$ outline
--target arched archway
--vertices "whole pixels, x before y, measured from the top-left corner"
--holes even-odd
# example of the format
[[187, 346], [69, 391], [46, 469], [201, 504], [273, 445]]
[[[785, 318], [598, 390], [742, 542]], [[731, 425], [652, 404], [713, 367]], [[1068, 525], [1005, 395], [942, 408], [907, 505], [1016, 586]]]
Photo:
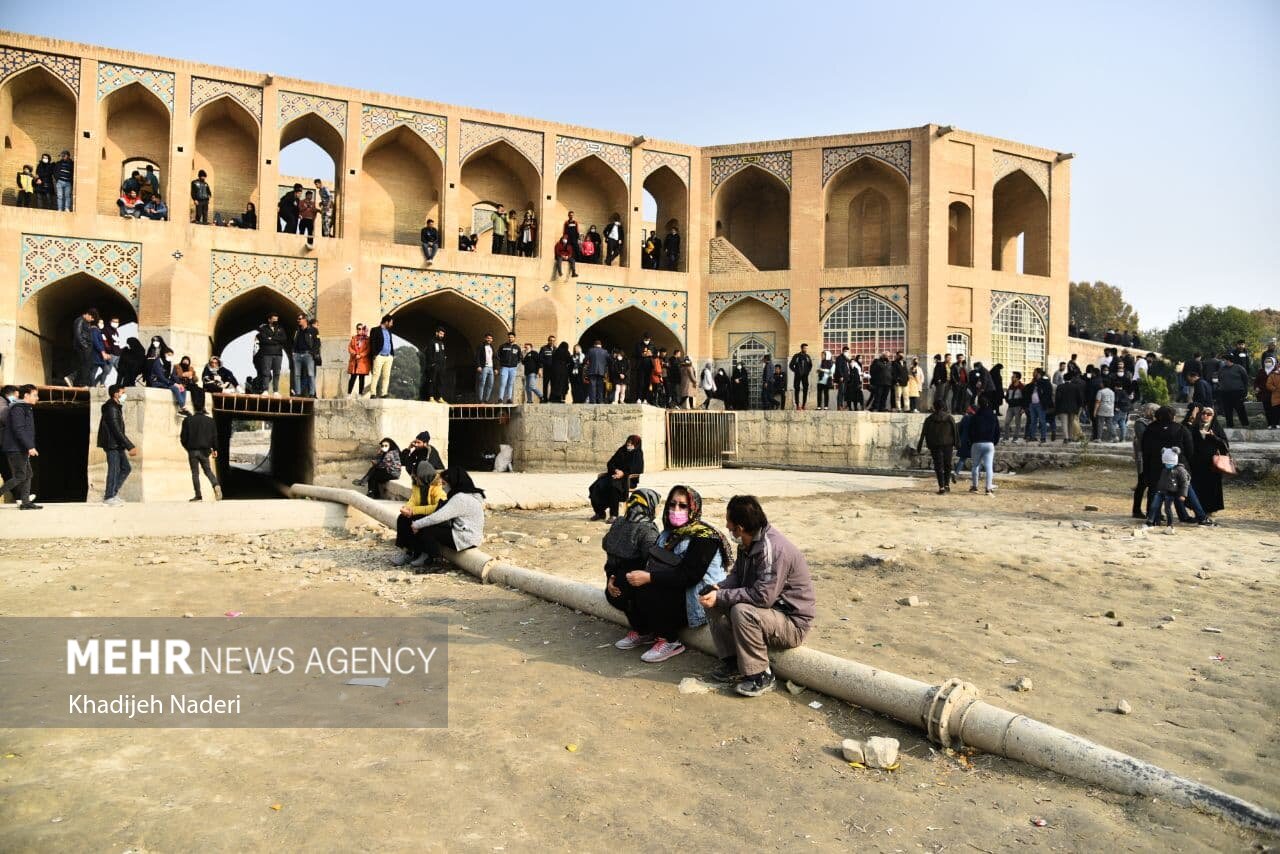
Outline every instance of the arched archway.
[[[341, 236], [341, 203], [345, 186], [341, 169], [345, 146], [344, 138], [335, 127], [315, 113], [309, 112], [292, 120], [280, 130], [279, 161], [280, 185], [259, 216], [277, 222], [276, 207], [286, 188], [296, 183], [301, 184], [304, 190], [314, 190], [314, 180], [318, 178], [332, 194], [335, 211], [333, 219], [334, 236]], [[321, 235], [321, 222], [316, 222], [316, 234]], [[320, 151], [329, 159], [327, 164]]]
[[421, 351], [433, 337], [437, 327], [445, 328], [446, 356], [446, 369], [443, 392], [446, 400], [453, 402], [475, 401], [475, 377], [474, 354], [486, 334], [494, 335], [495, 346], [504, 341], [509, 323], [484, 306], [447, 288], [412, 300], [393, 309], [390, 313], [394, 319], [394, 333]]
[[100, 103], [100, 127], [105, 128], [102, 140], [102, 167], [99, 174], [97, 198], [98, 212], [105, 215], [118, 215], [117, 203], [123, 178], [120, 172], [127, 162], [136, 159], [155, 163], [161, 177], [160, 192], [167, 199], [173, 199], [169, 182], [171, 113], [155, 94], [138, 82], [133, 82], [111, 93]]
[[[277, 312], [283, 327], [291, 332], [296, 326], [296, 316], [304, 310], [278, 291], [267, 287], [257, 287], [236, 296], [218, 308], [211, 324], [210, 353], [220, 356], [225, 367], [232, 371], [242, 383], [257, 372], [252, 356], [257, 327], [266, 322], [269, 312]], [[289, 367], [287, 357], [282, 364], [282, 371], [288, 373]]]
[[443, 177], [443, 165], [438, 154], [421, 136], [409, 128], [401, 125], [378, 137], [365, 150], [362, 161], [361, 198], [361, 240], [417, 246], [420, 242], [420, 231], [427, 218], [435, 219], [438, 228], [442, 221], [441, 208]]
[[[537, 167], [506, 140], [496, 140], [469, 155], [463, 163], [460, 172], [460, 209], [467, 217], [478, 203], [485, 202], [502, 203], [508, 210], [516, 209], [523, 218], [523, 212], [530, 209], [538, 213], [541, 182]], [[481, 240], [477, 251], [490, 251], [492, 242]], [[457, 246], [451, 234], [441, 234], [447, 246]], [[458, 222], [456, 228], [470, 229], [470, 220]], [[539, 223], [541, 230], [551, 226], [547, 223]]]
[[48, 153], [55, 162], [63, 149], [75, 151], [76, 98], [64, 82], [41, 66], [33, 66], [8, 79], [0, 89], [0, 127], [5, 127], [3, 158], [0, 162], [0, 174], [8, 176], [4, 182], [3, 204], [10, 205], [17, 203], [17, 191], [12, 178], [28, 164], [35, 170], [42, 154]]
[[956, 266], [973, 267], [973, 226], [971, 209], [965, 202], [955, 201], [948, 206], [948, 264]]
[[137, 322], [136, 309], [123, 294], [87, 273], [75, 273], [38, 290], [23, 303], [20, 310], [16, 359], [18, 383], [61, 384], [62, 378], [75, 372], [77, 363], [72, 344], [72, 332], [75, 319], [89, 308], [96, 308], [103, 319], [118, 315], [123, 325]]
[[826, 193], [825, 267], [862, 267], [906, 264], [909, 256], [908, 202], [908, 184], [902, 175], [878, 159], [864, 156], [852, 162], [830, 180]]
[[771, 348], [769, 352], [784, 355], [788, 352], [789, 340], [789, 327], [787, 319], [775, 308], [753, 297], [745, 297], [727, 308], [717, 316], [711, 327], [712, 343], [712, 356], [718, 363], [731, 361], [733, 350], [752, 337]]
[[748, 165], [727, 179], [715, 193], [716, 236], [725, 238], [760, 271], [789, 269], [790, 191], [780, 179], [755, 165]]
[[[213, 193], [210, 220], [219, 214], [224, 222], [240, 215], [251, 200], [260, 210], [258, 167], [259, 127], [254, 116], [232, 97], [224, 95], [200, 107], [193, 118], [194, 138], [193, 175], [204, 169]], [[183, 204], [188, 207], [191, 203], [184, 199]]]
[[1045, 323], [1038, 313], [1023, 299], [1015, 298], [999, 309], [992, 318], [991, 341], [991, 364], [1004, 364], [1006, 377], [1014, 371], [1018, 371], [1028, 378], [1036, 367], [1046, 368], [1046, 344]]
[[[684, 241], [688, 214], [688, 188], [677, 174], [669, 166], [661, 166], [644, 180], [643, 189], [653, 198], [656, 209], [653, 221], [655, 231], [665, 238], [669, 234], [671, 226], [675, 225], [681, 236], [681, 249], [677, 263], [673, 269], [682, 271], [687, 269], [687, 245]], [[661, 260], [661, 269], [670, 269], [665, 253]]]
[[629, 360], [634, 357], [636, 344], [642, 341], [645, 333], [649, 333], [653, 346], [667, 349], [669, 354], [677, 348], [683, 348], [683, 344], [671, 330], [655, 317], [634, 306], [629, 306], [599, 319], [579, 335], [578, 342], [585, 349], [599, 339], [607, 350], [620, 349]]
[[[875, 357], [884, 352], [892, 354], [899, 350], [907, 352], [907, 317], [888, 301], [864, 290], [851, 296], [834, 307], [823, 319], [823, 348], [837, 354], [847, 345], [851, 356]], [[864, 357], [863, 364], [870, 364]]]
[[[559, 176], [556, 186], [556, 219], [550, 226], [558, 232], [569, 211], [573, 211], [580, 226], [580, 233], [585, 235], [592, 224], [602, 234], [615, 213], [625, 220], [628, 207], [628, 186], [613, 169], [596, 155], [589, 155], [568, 166]], [[603, 262], [603, 252], [598, 248], [592, 259], [586, 259], [594, 263]], [[621, 266], [625, 266], [628, 255], [624, 241], [623, 251], [618, 261]]]
[[[1041, 188], [1023, 171], [1019, 169], [1002, 178], [994, 185], [992, 201], [992, 270], [1046, 276], [1050, 275], [1049, 248], [1049, 215], [1048, 200]], [[1022, 240], [1022, 264], [1020, 270], [1018, 262], [1020, 236]]]

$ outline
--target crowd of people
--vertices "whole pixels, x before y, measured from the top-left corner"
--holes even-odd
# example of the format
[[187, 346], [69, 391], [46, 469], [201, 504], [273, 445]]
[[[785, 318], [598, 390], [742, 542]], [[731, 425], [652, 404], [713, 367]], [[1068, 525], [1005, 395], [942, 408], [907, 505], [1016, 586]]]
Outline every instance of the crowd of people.
[[17, 206], [48, 210], [73, 211], [74, 161], [69, 150], [63, 150], [56, 161], [47, 153], [42, 154], [36, 165], [25, 164], [15, 177], [17, 190], [16, 197]]
[[1090, 332], [1085, 325], [1077, 323], [1076, 319], [1072, 318], [1069, 322], [1068, 333], [1070, 337], [1088, 340], [1096, 340], [1106, 344], [1138, 349], [1142, 347], [1141, 339], [1138, 332], [1125, 329], [1117, 330], [1113, 328], [1106, 329], [1101, 336]]

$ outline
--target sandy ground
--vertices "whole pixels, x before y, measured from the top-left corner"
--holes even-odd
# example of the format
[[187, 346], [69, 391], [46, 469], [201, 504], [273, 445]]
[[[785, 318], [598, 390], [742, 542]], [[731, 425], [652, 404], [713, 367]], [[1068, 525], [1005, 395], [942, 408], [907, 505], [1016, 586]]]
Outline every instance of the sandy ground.
[[[450, 726], [447, 730], [0, 730], [0, 848], [7, 850], [419, 849], [473, 851], [758, 849], [995, 852], [1028, 845], [1051, 850], [1248, 850], [1262, 840], [1215, 819], [1161, 802], [1107, 793], [1000, 757], [939, 754], [914, 730], [825, 697], [779, 692], [753, 702], [724, 694], [679, 696], [675, 683], [712, 665], [692, 651], [655, 667], [610, 647], [618, 628], [458, 574], [411, 577], [387, 565], [383, 535], [339, 532], [298, 537], [207, 537], [185, 555], [172, 537], [66, 548], [50, 541], [0, 544], [0, 613], [8, 615], [218, 615], [231, 608], [253, 615], [441, 615], [451, 619]], [[773, 521], [807, 551], [817, 580], [820, 615], [809, 644], [917, 678], [965, 677], [994, 701], [1277, 810], [1277, 573], [1280, 545], [1275, 488], [1232, 489], [1221, 529], [1135, 536], [1127, 516], [1129, 473], [1087, 469], [1005, 480], [994, 498], [915, 489], [779, 500], [766, 505]], [[598, 581], [601, 527], [576, 510], [496, 513], [489, 529], [530, 533], [519, 547], [496, 541], [487, 548], [528, 566]], [[855, 770], [837, 756], [840, 739], [878, 734], [899, 738], [905, 752], [896, 772]], [[929, 604], [903, 608], [895, 600], [914, 593]], [[1029, 694], [1011, 690], [1019, 675], [1034, 680]], [[1133, 706], [1129, 717], [1111, 711], [1122, 697]], [[708, 516], [719, 521], [724, 504], [710, 504]], [[137, 565], [155, 553], [167, 563]]]

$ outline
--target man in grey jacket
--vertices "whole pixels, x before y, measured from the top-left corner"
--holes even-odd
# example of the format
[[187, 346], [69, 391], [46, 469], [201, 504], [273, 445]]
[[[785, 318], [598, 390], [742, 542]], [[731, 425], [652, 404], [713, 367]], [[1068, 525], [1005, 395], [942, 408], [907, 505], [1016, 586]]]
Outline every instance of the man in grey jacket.
[[735, 690], [742, 696], [756, 697], [777, 687], [769, 666], [768, 648], [787, 649], [801, 645], [815, 617], [816, 597], [804, 554], [779, 531], [770, 525], [757, 497], [741, 494], [729, 500], [726, 519], [728, 531], [739, 544], [734, 568], [723, 582], [700, 593], [699, 601], [708, 612], [712, 634], [721, 663], [710, 676], [720, 682], [737, 682]]

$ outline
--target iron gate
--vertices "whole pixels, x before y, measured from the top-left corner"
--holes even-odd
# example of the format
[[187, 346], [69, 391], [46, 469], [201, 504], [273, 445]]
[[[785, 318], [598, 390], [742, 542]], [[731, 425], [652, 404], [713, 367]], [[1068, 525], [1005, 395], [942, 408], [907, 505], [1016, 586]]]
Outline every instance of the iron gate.
[[689, 411], [673, 410], [666, 413], [667, 433], [667, 466], [674, 469], [697, 468], [721, 468], [725, 455], [736, 455], [737, 447], [736, 413], [729, 411]]

